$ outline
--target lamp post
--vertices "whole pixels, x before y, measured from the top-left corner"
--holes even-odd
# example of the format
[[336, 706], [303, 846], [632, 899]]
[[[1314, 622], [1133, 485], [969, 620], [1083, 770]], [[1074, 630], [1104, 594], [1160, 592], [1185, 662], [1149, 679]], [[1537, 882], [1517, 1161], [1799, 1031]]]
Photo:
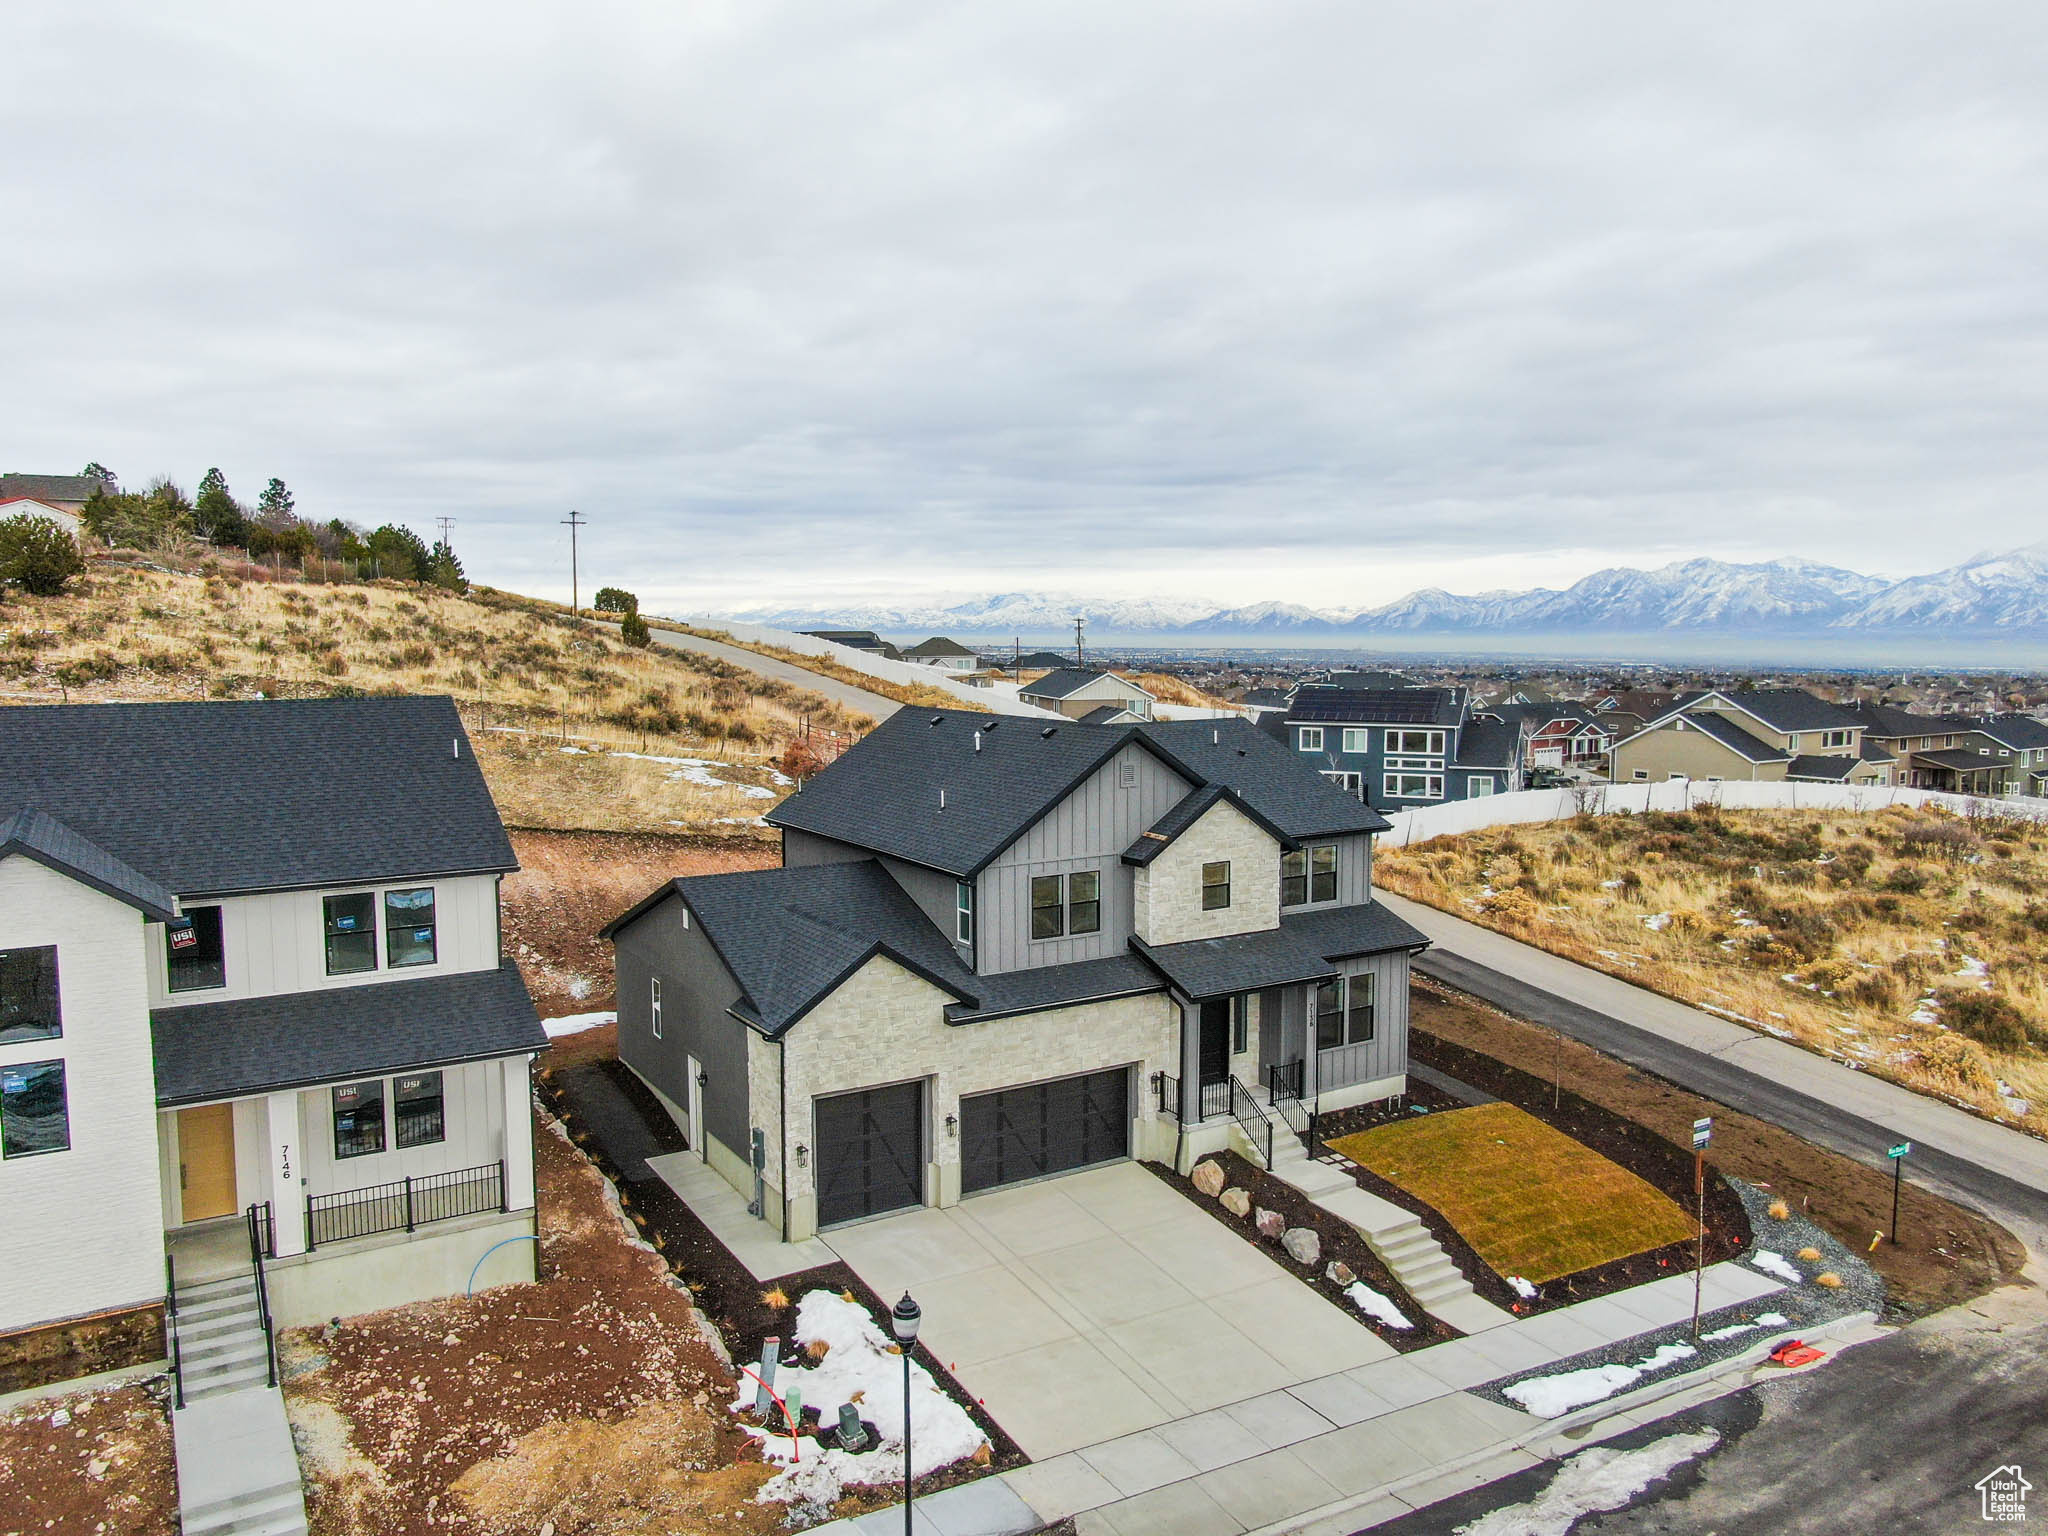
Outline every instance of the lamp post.
[[904, 1476], [904, 1536], [913, 1536], [912, 1494], [913, 1476], [911, 1458], [911, 1356], [921, 1319], [921, 1310], [907, 1290], [894, 1308], [891, 1315], [892, 1329], [901, 1348], [903, 1363], [903, 1432]]

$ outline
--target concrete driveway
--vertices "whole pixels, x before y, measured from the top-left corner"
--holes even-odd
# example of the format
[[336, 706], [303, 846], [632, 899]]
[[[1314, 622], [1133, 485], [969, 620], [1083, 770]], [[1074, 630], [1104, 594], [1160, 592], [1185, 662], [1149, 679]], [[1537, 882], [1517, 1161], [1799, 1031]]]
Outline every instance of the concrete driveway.
[[945, 1210], [923, 1208], [827, 1233], [823, 1240], [888, 1302], [908, 1288], [925, 1311], [921, 1338], [1036, 1461], [1389, 1357], [1390, 1347], [1153, 1174], [1130, 1162], [982, 1195]]

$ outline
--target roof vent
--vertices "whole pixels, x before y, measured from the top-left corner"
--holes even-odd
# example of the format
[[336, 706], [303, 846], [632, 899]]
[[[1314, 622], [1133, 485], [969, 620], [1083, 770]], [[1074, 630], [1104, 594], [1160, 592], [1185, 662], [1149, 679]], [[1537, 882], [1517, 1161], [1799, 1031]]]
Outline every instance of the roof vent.
[[458, 737], [451, 738], [451, 757], [455, 759], [460, 759], [460, 747], [461, 743], [459, 735]]
[[978, 729], [973, 732], [973, 751], [978, 754], [982, 749], [982, 731]]
[[1056, 733], [1057, 727], [1048, 726], [1042, 729], [1040, 734], [1042, 738], [1050, 738]]
[[944, 717], [940, 715], [936, 715], [928, 722], [930, 726], [935, 727], [943, 723]]
[[1220, 745], [1220, 728], [1216, 729], [1212, 729], [1212, 745]]
[[942, 812], [946, 806], [946, 791], [944, 787], [941, 787], [938, 792], [939, 802], [939, 808]]

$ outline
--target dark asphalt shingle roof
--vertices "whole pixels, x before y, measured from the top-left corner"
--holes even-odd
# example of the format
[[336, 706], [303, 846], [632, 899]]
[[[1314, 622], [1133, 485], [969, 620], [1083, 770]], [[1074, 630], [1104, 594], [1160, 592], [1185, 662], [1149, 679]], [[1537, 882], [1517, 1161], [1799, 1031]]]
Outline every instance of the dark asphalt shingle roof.
[[1147, 693], [1144, 689], [1126, 679], [1101, 671], [1071, 667], [1063, 667], [1023, 686], [1018, 690], [1021, 698], [1039, 697], [1057, 700], [1062, 699], [1089, 685], [1107, 678], [1138, 693]]
[[175, 895], [155, 880], [150, 879], [42, 811], [26, 807], [0, 823], [0, 860], [18, 853], [137, 908], [145, 918], [162, 922], [176, 917]]
[[1104, 704], [1079, 717], [1079, 724], [1100, 725], [1115, 723], [1121, 720], [1128, 721], [1134, 718], [1124, 706], [1119, 704]]
[[151, 1015], [158, 1105], [193, 1103], [390, 1072], [427, 1068], [547, 1049], [547, 1039], [516, 965], [507, 960], [497, 969], [321, 989], [317, 991], [158, 1008]]
[[1162, 990], [1163, 984], [1157, 972], [1136, 954], [1128, 952], [1099, 959], [1054, 966], [1035, 967], [976, 978], [978, 1004], [949, 1004], [944, 1011], [949, 1022], [962, 1024]]
[[904, 659], [931, 657], [975, 657], [977, 653], [946, 637], [935, 636], [913, 646], [903, 649], [901, 653]]
[[1984, 754], [1972, 749], [1956, 748], [1942, 750], [1913, 752], [1910, 759], [1916, 764], [1928, 764], [1956, 771], [1977, 771], [2008, 766], [2011, 760], [2006, 754]]
[[1787, 732], [1848, 728], [1862, 725], [1861, 721], [1841, 707], [1820, 699], [1802, 689], [1790, 688], [1726, 690], [1720, 695], [1751, 713], [1774, 729]]
[[1326, 908], [1282, 915], [1280, 927], [1330, 962], [1398, 949], [1414, 951], [1427, 947], [1430, 941], [1419, 931], [1375, 900], [1366, 904]]
[[1684, 718], [1690, 728], [1695, 728], [1752, 762], [1771, 762], [1788, 760], [1789, 754], [1783, 750], [1769, 745], [1724, 716], [1701, 712], [1685, 714]]
[[89, 500], [95, 490], [102, 489], [102, 483], [93, 477], [0, 473], [0, 501], [23, 498], [52, 502], [80, 502]]
[[1300, 840], [1308, 837], [1383, 832], [1391, 826], [1382, 815], [1320, 775], [1309, 759], [1240, 716], [1229, 720], [1156, 721], [1123, 728], [1154, 744], [1184, 772], [1201, 783], [1228, 785], [1254, 812], [1285, 837]]
[[1458, 744], [1458, 754], [1452, 766], [1456, 768], [1509, 769], [1518, 764], [1521, 738], [1518, 728], [1512, 722], [1485, 718], [1473, 718], [1461, 732]]
[[1947, 728], [1940, 719], [1893, 706], [1873, 703], [1842, 706], [1842, 712], [1851, 716], [1870, 733], [1892, 738], [1944, 733]]
[[1793, 757], [1787, 768], [1787, 778], [1836, 782], [1844, 782], [1859, 764], [1860, 759], [1847, 756], [1828, 756], [1807, 754]]
[[2022, 750], [2048, 749], [2048, 724], [2027, 715], [2009, 714], [1972, 720], [1966, 728], [1980, 732], [2007, 747]]
[[981, 979], [972, 975], [940, 932], [876, 860], [857, 861], [675, 879], [604, 929], [607, 937], [661, 904], [672, 893], [680, 896], [744, 994], [738, 1010], [769, 1035], [781, 1034], [870, 958], [884, 953], [965, 1003], [977, 1003]]
[[1284, 847], [1294, 847], [1294, 840], [1275, 825], [1254, 806], [1226, 784], [1212, 782], [1182, 798], [1122, 854], [1122, 862], [1136, 866], [1147, 865], [1219, 802], [1226, 801], [1273, 836]]
[[235, 702], [29, 706], [0, 709], [0, 817], [28, 808], [44, 811], [120, 861], [184, 897], [513, 870], [518, 865], [451, 698], [417, 696]]
[[1009, 664], [1019, 669], [1055, 671], [1065, 668], [1069, 665], [1063, 655], [1056, 653], [1040, 651], [1026, 654], [1011, 659]]
[[1185, 996], [1197, 1000], [1325, 978], [1335, 973], [1331, 964], [1310, 944], [1282, 927], [1258, 932], [1162, 945], [1149, 945], [1133, 937], [1132, 948]]

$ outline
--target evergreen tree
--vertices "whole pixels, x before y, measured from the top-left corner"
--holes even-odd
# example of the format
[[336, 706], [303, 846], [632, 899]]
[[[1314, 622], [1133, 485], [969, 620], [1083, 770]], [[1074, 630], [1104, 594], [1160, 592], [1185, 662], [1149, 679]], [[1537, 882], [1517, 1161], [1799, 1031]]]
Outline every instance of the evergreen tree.
[[426, 576], [435, 586], [458, 592], [466, 592], [469, 586], [461, 563], [446, 540], [434, 544], [428, 559]]
[[222, 472], [217, 468], [210, 468], [202, 478], [193, 507], [193, 523], [196, 533], [217, 545], [245, 546], [248, 539], [247, 519], [244, 510], [232, 495]]
[[379, 564], [379, 575], [389, 579], [418, 581], [427, 577], [432, 557], [424, 542], [411, 530], [398, 525], [386, 524], [374, 531], [367, 540], [368, 548]]
[[594, 600], [595, 611], [622, 614], [638, 611], [637, 595], [613, 586], [607, 586], [599, 589]]
[[35, 596], [59, 596], [71, 579], [84, 569], [84, 559], [73, 536], [51, 518], [22, 514], [0, 521], [0, 581], [12, 582]]
[[283, 531], [295, 521], [295, 500], [281, 479], [273, 476], [259, 498], [258, 515], [262, 522], [274, 530]]
[[110, 490], [118, 488], [118, 478], [111, 470], [98, 461], [91, 461], [81, 472], [82, 477], [98, 480]]
[[620, 623], [621, 638], [629, 645], [644, 648], [652, 644], [652, 636], [649, 626], [635, 609], [625, 613]]

